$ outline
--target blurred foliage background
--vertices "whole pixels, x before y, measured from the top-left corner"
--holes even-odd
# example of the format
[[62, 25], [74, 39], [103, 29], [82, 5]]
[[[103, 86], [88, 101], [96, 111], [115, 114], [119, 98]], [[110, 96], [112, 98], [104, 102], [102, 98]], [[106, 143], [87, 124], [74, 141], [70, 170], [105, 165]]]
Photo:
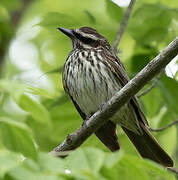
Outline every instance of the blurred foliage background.
[[[0, 0], [0, 114], [0, 179], [10, 180], [39, 179], [60, 179], [90, 179], [94, 180], [99, 179], [109, 179], [113, 180], [118, 179], [178, 179], [178, 178], [158, 165], [150, 161], [141, 159], [129, 141], [120, 128], [118, 128], [120, 141], [122, 150], [116, 153], [110, 153], [93, 134], [82, 146], [68, 157], [64, 159], [55, 158], [47, 154], [50, 151], [64, 140], [67, 134], [71, 133], [81, 125], [82, 121], [70, 100], [65, 94], [62, 86], [61, 73], [63, 65], [71, 48], [71, 44], [70, 40], [56, 30], [57, 27], [76, 28], [83, 26], [90, 26], [95, 28], [108, 39], [111, 44], [113, 43], [126, 7], [121, 5], [127, 1], [95, 0], [35, 0]], [[119, 56], [125, 65], [128, 75], [132, 78], [136, 74], [165, 47], [175, 38], [178, 33], [178, 0], [143, 0], [141, 1], [136, 1], [127, 27], [119, 45], [120, 52]], [[166, 68], [166, 73], [161, 78], [156, 87], [150, 92], [139, 99], [143, 110], [152, 128], [164, 127], [178, 118], [178, 81], [178, 68], [176, 57], [171, 64]], [[158, 133], [153, 133], [163, 147], [171, 156], [174, 160], [176, 168], [178, 165], [178, 125]], [[150, 86], [151, 82], [144, 89]]]

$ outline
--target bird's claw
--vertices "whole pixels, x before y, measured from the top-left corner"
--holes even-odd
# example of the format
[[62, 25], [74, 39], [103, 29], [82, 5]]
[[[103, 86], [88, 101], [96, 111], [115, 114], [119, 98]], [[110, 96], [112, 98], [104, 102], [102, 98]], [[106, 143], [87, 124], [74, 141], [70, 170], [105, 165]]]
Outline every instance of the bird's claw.
[[86, 125], [86, 121], [88, 120], [84, 120], [82, 124], [82, 128], [83, 127]]
[[106, 103], [102, 103], [99, 108], [99, 111], [103, 111], [104, 107], [105, 107]]
[[93, 114], [90, 115], [86, 118], [82, 124], [82, 127], [86, 125], [86, 123], [90, 118]]

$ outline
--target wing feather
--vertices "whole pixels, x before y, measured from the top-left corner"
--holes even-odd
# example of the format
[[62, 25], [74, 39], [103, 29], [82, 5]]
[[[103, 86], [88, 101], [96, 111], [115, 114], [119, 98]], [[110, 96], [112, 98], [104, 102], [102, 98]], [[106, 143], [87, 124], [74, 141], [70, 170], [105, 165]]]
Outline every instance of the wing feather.
[[[118, 57], [113, 55], [109, 52], [107, 51], [103, 51], [103, 57], [105, 57], [105, 61], [107, 61], [112, 68], [111, 69], [118, 79], [120, 83], [124, 86], [130, 81], [130, 80], [125, 70], [124, 66]], [[148, 123], [141, 109], [140, 108], [139, 104], [136, 97], [134, 96], [130, 101], [130, 102], [132, 105], [135, 111], [138, 116], [138, 120], [142, 122], [143, 124], [147, 126], [148, 124]]]

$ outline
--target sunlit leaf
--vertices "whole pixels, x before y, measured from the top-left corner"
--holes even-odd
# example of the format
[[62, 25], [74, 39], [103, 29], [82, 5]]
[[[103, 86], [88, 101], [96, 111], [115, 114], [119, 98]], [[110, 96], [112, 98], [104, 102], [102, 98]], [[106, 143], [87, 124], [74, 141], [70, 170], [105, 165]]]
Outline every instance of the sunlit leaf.
[[51, 122], [49, 113], [47, 109], [40, 103], [33, 99], [29, 96], [26, 94], [22, 94], [24, 95], [21, 95], [17, 102], [20, 107], [24, 110], [28, 112], [29, 112], [30, 115], [36, 120], [44, 124], [46, 123], [46, 125], [51, 125]]
[[114, 20], [118, 22], [120, 22], [122, 19], [123, 15], [123, 11], [121, 7], [120, 7], [110, 0], [106, 0], [106, 7], [108, 15]]
[[1, 4], [4, 6], [10, 11], [18, 10], [21, 6], [22, 2], [19, 0], [11, 0], [5, 1], [7, 0], [1, 0]]
[[[66, 166], [71, 170], [80, 171], [89, 171], [98, 172], [101, 167], [104, 160], [104, 154], [101, 150], [94, 148], [82, 148], [84, 149], [79, 149], [74, 152], [68, 157], [67, 158]], [[96, 160], [97, 158], [97, 162]]]
[[66, 14], [64, 14], [57, 12], [51, 12], [47, 13], [46, 15], [44, 15], [42, 20], [38, 25], [46, 27], [52, 27], [56, 28], [64, 26], [68, 26], [66, 27], [70, 28], [68, 27], [76, 24], [78, 24], [78, 21], [74, 18]]
[[162, 178], [160, 177], [165, 178], [172, 180], [170, 179], [175, 179], [173, 173], [170, 172], [162, 166], [150, 160], [139, 158], [137, 155], [137, 157], [135, 156], [127, 155], [121, 160], [129, 162], [134, 166], [139, 169], [142, 169], [144, 166], [144, 172], [148, 173], [150, 176], [149, 180], [150, 179], [154, 177], [156, 178], [157, 177]]
[[4, 176], [6, 172], [10, 171], [11, 169], [15, 167], [21, 163], [22, 159], [20, 156], [21, 155], [14, 154], [16, 153], [4, 151], [3, 153], [1, 150], [0, 157], [0, 178], [4, 178], [2, 177]]
[[36, 172], [31, 170], [31, 169], [26, 168], [21, 166], [20, 166], [16, 168], [15, 168], [8, 173], [8, 177], [9, 179], [18, 180], [25, 180], [23, 179], [30, 180], [34, 179], [43, 180], [63, 180], [63, 178], [61, 178], [56, 175], [52, 175], [47, 173], [47, 172], [43, 174], [36, 171]]
[[13, 121], [5, 117], [0, 117], [0, 123], [1, 137], [4, 144], [8, 149], [13, 151], [22, 153], [24, 156], [33, 158], [34, 159], [38, 158], [37, 157], [37, 152], [32, 138], [30, 130], [26, 126], [25, 124]]
[[131, 18], [129, 22], [128, 28], [129, 32], [139, 43], [143, 44], [147, 44], [151, 42], [153, 42], [160, 43], [160, 42], [165, 40], [168, 34], [170, 25], [171, 25], [172, 19], [172, 11], [174, 11], [174, 10], [160, 4], [143, 4], [138, 8], [137, 8], [135, 12]]
[[107, 179], [111, 179], [115, 180], [120, 179], [124, 179], [128, 180], [133, 178], [134, 176], [134, 179], [138, 179], [142, 180], [142, 179], [146, 180], [150, 180], [158, 178], [163, 178], [174, 180], [174, 175], [166, 170], [161, 166], [151, 161], [142, 159], [137, 156], [127, 155], [129, 154], [125, 154], [119, 159], [118, 157], [117, 159], [113, 165], [109, 166], [105, 166], [102, 168], [101, 169], [101, 174]]
[[111, 168], [121, 160], [124, 154], [124, 152], [122, 151], [117, 151], [119, 152], [115, 152], [107, 155], [104, 162], [104, 166], [108, 167], [106, 168]]
[[63, 67], [59, 67], [59, 68], [54, 69], [45, 73], [46, 74], [48, 74], [59, 73], [57, 74], [62, 73], [62, 71]]
[[5, 92], [3, 93], [8, 92], [13, 97], [16, 102], [22, 109], [26, 111], [35, 119], [40, 122], [44, 124], [50, 125], [50, 117], [49, 113], [45, 107], [39, 102], [35, 100], [31, 97], [28, 95], [24, 93], [28, 91], [29, 87], [26, 85], [18, 82], [5, 80], [0, 80], [0, 91]]
[[50, 109], [56, 106], [59, 106], [69, 101], [70, 100], [67, 94], [65, 93], [64, 92], [61, 96], [54, 100], [54, 101], [49, 108]]
[[169, 108], [173, 109], [176, 112], [178, 112], [178, 108], [177, 104], [178, 100], [177, 92], [178, 88], [178, 81], [175, 80], [166, 76], [165, 74], [161, 79], [161, 83], [160, 81], [159, 86], [160, 88], [165, 101], [165, 102]]
[[3, 22], [9, 20], [9, 16], [8, 12], [6, 8], [0, 4], [0, 22]]
[[44, 153], [40, 153], [39, 158], [39, 165], [43, 168], [49, 171], [56, 172], [65, 172], [66, 169], [64, 160], [57, 157], [53, 157], [52, 155]]
[[176, 8], [174, 7], [178, 7], [178, 1], [174, 0], [169, 1], [165, 0], [143, 0], [144, 2], [149, 3], [155, 4], [156, 3], [160, 3], [165, 5], [169, 7]]
[[161, 94], [163, 98], [164, 102], [163, 102], [167, 109], [167, 111], [162, 118], [161, 125], [162, 126], [164, 126], [173, 121], [177, 119], [178, 106], [177, 105], [178, 99], [177, 92], [178, 86], [178, 82], [174, 79], [170, 78], [166, 76], [163, 76], [160, 83], [158, 84], [161, 92]]
[[32, 94], [39, 95], [41, 97], [43, 97], [53, 99], [54, 98], [53, 94], [50, 93], [44, 89], [40, 88], [29, 87], [28, 89], [29, 89]]
[[92, 24], [96, 24], [96, 20], [94, 16], [87, 10], [84, 11], [85, 13], [89, 19], [89, 20]]
[[10, 93], [15, 99], [17, 99], [24, 93], [27, 88], [27, 85], [21, 83], [17, 81], [8, 80], [4, 79], [1, 79], [0, 82], [0, 92], [6, 93]]

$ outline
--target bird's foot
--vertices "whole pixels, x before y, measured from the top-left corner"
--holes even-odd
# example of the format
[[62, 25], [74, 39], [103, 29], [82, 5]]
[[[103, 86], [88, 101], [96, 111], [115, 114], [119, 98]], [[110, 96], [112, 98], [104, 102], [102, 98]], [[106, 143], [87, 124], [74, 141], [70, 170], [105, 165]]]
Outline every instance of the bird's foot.
[[82, 127], [85, 126], [87, 122], [93, 114], [92, 112], [84, 121], [82, 124]]
[[86, 121], [88, 120], [84, 120], [82, 124], [82, 128], [83, 127], [86, 125]]
[[106, 103], [102, 103], [99, 108], [99, 111], [103, 111], [105, 107]]

